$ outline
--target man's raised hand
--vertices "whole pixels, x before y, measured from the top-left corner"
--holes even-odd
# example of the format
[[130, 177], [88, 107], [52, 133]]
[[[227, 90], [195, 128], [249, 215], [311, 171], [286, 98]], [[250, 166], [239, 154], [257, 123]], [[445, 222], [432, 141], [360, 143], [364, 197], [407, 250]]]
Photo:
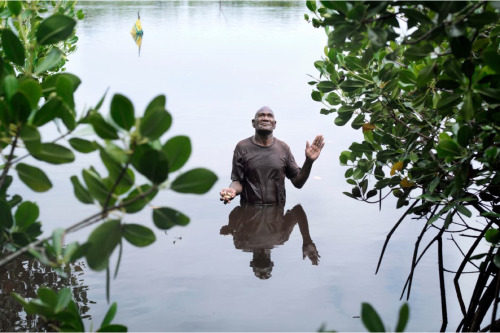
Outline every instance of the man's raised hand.
[[311, 145], [310, 145], [308, 141], [306, 141], [306, 151], [305, 149], [306, 158], [312, 161], [315, 161], [319, 156], [323, 147], [325, 146], [324, 137], [321, 135], [317, 135], [315, 139], [313, 141]]

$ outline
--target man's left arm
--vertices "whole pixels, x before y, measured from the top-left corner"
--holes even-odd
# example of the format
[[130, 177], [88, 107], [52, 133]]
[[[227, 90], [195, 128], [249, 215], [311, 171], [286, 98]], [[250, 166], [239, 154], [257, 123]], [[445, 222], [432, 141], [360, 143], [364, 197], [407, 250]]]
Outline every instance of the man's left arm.
[[306, 140], [306, 147], [305, 151], [306, 159], [302, 168], [296, 176], [291, 179], [292, 184], [297, 188], [301, 188], [306, 182], [309, 176], [314, 162], [319, 156], [325, 144], [323, 135], [317, 135], [313, 141], [311, 145]]

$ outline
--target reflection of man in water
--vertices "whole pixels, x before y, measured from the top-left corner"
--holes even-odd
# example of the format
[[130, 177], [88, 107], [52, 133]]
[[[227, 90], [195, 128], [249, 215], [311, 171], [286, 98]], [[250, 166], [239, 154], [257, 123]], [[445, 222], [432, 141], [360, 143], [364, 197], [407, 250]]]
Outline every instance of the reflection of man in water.
[[301, 205], [297, 205], [290, 210], [284, 213], [284, 204], [270, 205], [253, 205], [242, 203], [242, 205], [234, 208], [229, 217], [229, 223], [221, 228], [220, 233], [223, 235], [233, 235], [235, 247], [246, 252], [253, 252], [253, 259], [250, 264], [256, 276], [262, 279], [267, 279], [271, 277], [271, 272], [274, 264], [271, 260], [271, 249], [279, 245], [283, 245], [289, 238], [295, 224], [298, 224], [303, 240], [303, 260], [307, 256], [311, 261], [313, 265], [318, 265], [320, 257], [315, 245], [310, 237], [307, 217]]
[[248, 202], [254, 204], [273, 204], [285, 201], [286, 197], [284, 181], [285, 177], [289, 178], [295, 187], [300, 188], [304, 185], [308, 178], [314, 161], [318, 158], [324, 145], [324, 139], [322, 135], [317, 135], [311, 145], [307, 141], [305, 151], [306, 159], [301, 169], [297, 164], [289, 147], [286, 143], [273, 137], [273, 131], [276, 126], [273, 110], [265, 106], [257, 111], [252, 122], [255, 132], [254, 136], [243, 140], [238, 143], [234, 151], [231, 177], [232, 181], [228, 188], [221, 189], [221, 201], [228, 203], [241, 193], [241, 202]]

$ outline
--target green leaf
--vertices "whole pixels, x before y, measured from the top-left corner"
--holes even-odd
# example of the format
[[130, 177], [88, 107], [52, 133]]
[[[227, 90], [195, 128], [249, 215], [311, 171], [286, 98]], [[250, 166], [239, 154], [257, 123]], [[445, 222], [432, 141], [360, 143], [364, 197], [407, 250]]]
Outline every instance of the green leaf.
[[4, 200], [0, 199], [0, 226], [5, 228], [7, 229], [12, 227], [13, 223], [13, 219], [10, 205], [6, 202]]
[[38, 154], [41, 150], [42, 145], [40, 133], [38, 132], [37, 127], [29, 125], [25, 125], [21, 128], [20, 132], [20, 136], [24, 143], [27, 150], [33, 155]]
[[411, 61], [416, 61], [426, 57], [432, 52], [433, 52], [433, 47], [429, 44], [422, 44], [417, 46], [413, 46], [405, 50], [403, 54], [406, 58], [407, 59]]
[[37, 294], [40, 300], [47, 305], [53, 308], [52, 311], [53, 311], [57, 304], [57, 294], [52, 290], [46, 287], [40, 287], [37, 292]]
[[119, 181], [114, 190], [114, 193], [120, 195], [128, 192], [133, 185], [135, 180], [133, 172], [129, 169], [124, 171], [125, 166], [119, 162], [110, 154], [106, 150], [101, 148], [100, 151], [100, 155], [101, 159], [109, 173], [109, 178], [110, 184], [108, 184], [108, 188], [112, 188], [117, 181], [121, 177]]
[[7, 100], [10, 100], [18, 88], [18, 82], [15, 76], [13, 75], [7, 75], [3, 80], [3, 89], [7, 98]]
[[439, 109], [443, 109], [448, 108], [457, 104], [458, 104], [461, 99], [461, 95], [459, 94], [455, 94], [443, 93], [437, 104], [436, 108]]
[[486, 241], [493, 244], [497, 244], [500, 240], [500, 233], [498, 229], [490, 229], [486, 231], [485, 236]]
[[429, 81], [432, 79], [433, 73], [434, 64], [431, 64], [421, 69], [417, 76], [417, 88], [421, 88], [429, 84]]
[[335, 89], [336, 87], [334, 83], [330, 81], [320, 81], [316, 86], [319, 91], [323, 93], [329, 92]]
[[49, 52], [46, 57], [42, 58], [40, 60], [35, 68], [35, 74], [38, 75], [42, 73], [50, 70], [59, 64], [62, 59], [63, 59], [63, 55], [62, 51], [55, 47], [49, 51]]
[[166, 96], [164, 95], [158, 95], [149, 103], [145, 111], [143, 116], [145, 116], [152, 112], [154, 110], [159, 108], [164, 109], [165, 109], [166, 105]]
[[442, 158], [449, 157], [456, 157], [460, 155], [461, 154], [461, 150], [459, 146], [455, 141], [451, 140], [440, 140], [436, 148], [438, 156], [438, 157]]
[[306, 3], [307, 8], [311, 11], [314, 12], [318, 9], [317, 8], [316, 0], [307, 0]]
[[[132, 203], [131, 203], [125, 207], [126, 212], [129, 214], [135, 213], [140, 211], [150, 202], [151, 202], [158, 192], [158, 190], [154, 190], [149, 194], [143, 197], [138, 199]], [[125, 202], [130, 202], [131, 200], [136, 198], [150, 189], [152, 185], [146, 184], [139, 187], [130, 193], [126, 198]]]
[[461, 114], [465, 121], [470, 121], [474, 116], [474, 112], [475, 114], [472, 98], [472, 94], [469, 92], [464, 95], [463, 104], [461, 110]]
[[34, 223], [35, 223], [39, 216], [39, 208], [37, 204], [29, 201], [23, 201], [18, 207], [14, 216], [16, 225], [22, 230]]
[[94, 151], [98, 149], [98, 145], [95, 141], [91, 141], [75, 137], [70, 139], [69, 142], [72, 148], [79, 152], [84, 153], [89, 153]]
[[56, 14], [49, 17], [43, 21], [40, 25], [37, 30], [36, 35], [37, 40], [40, 45], [46, 45], [53, 44], [66, 39], [70, 37], [76, 24], [76, 21], [69, 17], [64, 15]]
[[22, 9], [22, 6], [21, 1], [9, 1], [11, 0], [7, 1], [6, 0], [8, 8], [12, 14], [16, 16], [20, 14]]
[[108, 268], [109, 258], [121, 239], [121, 225], [119, 220], [110, 220], [99, 225], [90, 235], [87, 242], [89, 246], [86, 253], [87, 262], [90, 268], [97, 271], [101, 271]]
[[127, 131], [131, 129], [135, 122], [134, 109], [132, 102], [128, 98], [123, 95], [119, 94], [115, 94], [112, 99], [111, 104], [111, 116], [114, 122], [119, 126]]
[[483, 54], [483, 59], [486, 64], [497, 73], [500, 73], [500, 55], [499, 55], [497, 50], [492, 48], [487, 49]]
[[138, 171], [145, 176], [151, 181], [156, 184], [159, 184], [167, 180], [169, 172], [169, 166], [167, 156], [164, 151], [160, 151], [153, 149], [149, 149], [141, 155], [139, 162], [139, 166]]
[[354, 91], [360, 88], [363, 88], [365, 84], [363, 81], [360, 81], [348, 79], [344, 81], [338, 86], [343, 90], [343, 91], [348, 92]]
[[23, 163], [18, 163], [16, 166], [16, 170], [20, 179], [31, 189], [36, 192], [45, 192], [49, 190], [52, 186], [51, 182], [44, 172], [40, 169]]
[[55, 143], [42, 143], [39, 153], [33, 155], [36, 159], [44, 161], [48, 163], [55, 164], [61, 164], [70, 163], [74, 161], [75, 157], [72, 151], [65, 147]]
[[500, 254], [498, 253], [496, 253], [493, 259], [493, 262], [497, 268], [500, 268]]
[[189, 171], [178, 176], [172, 183], [170, 188], [177, 192], [183, 193], [187, 193], [202, 194], [208, 192], [218, 179], [216, 175], [211, 171], [207, 169], [201, 168], [197, 168]]
[[31, 78], [26, 78], [20, 82], [19, 86], [19, 90], [24, 93], [27, 98], [28, 98], [31, 108], [32, 109], [36, 109], [38, 106], [39, 101], [42, 95], [42, 90], [40, 84], [35, 80]]
[[85, 204], [93, 204], [94, 202], [92, 196], [89, 191], [85, 188], [83, 186], [80, 182], [78, 178], [75, 176], [71, 176], [71, 183], [72, 181], [75, 196], [79, 201]]
[[110, 307], [104, 318], [102, 322], [101, 327], [107, 326], [107, 325], [111, 324], [111, 323], [115, 316], [117, 311], [117, 304], [115, 301]]
[[170, 114], [163, 108], [157, 108], [152, 109], [148, 114], [145, 114], [141, 121], [139, 130], [142, 136], [147, 138], [153, 140], [160, 138], [170, 127], [172, 123], [172, 118]]
[[457, 208], [458, 212], [459, 212], [469, 218], [473, 217], [472, 216], [472, 215], [471, 211], [464, 206], [462, 205], [457, 205]]
[[385, 328], [381, 319], [375, 310], [370, 304], [366, 303], [362, 303], [361, 316], [362, 321], [367, 330], [371, 332], [385, 332]]
[[5, 53], [6, 58], [16, 64], [20, 66], [24, 65], [25, 59], [25, 50], [23, 45], [19, 38], [9, 29], [4, 29], [1, 34], [2, 40], [2, 47]]
[[65, 309], [68, 305], [72, 299], [72, 293], [70, 288], [62, 288], [64, 289], [60, 290], [57, 296], [57, 303], [55, 307], [54, 312], [57, 313]]
[[32, 122], [32, 124], [39, 127], [55, 119], [59, 115], [60, 111], [63, 106], [62, 101], [59, 97], [49, 99], [37, 112], [36, 112]]
[[458, 131], [457, 136], [457, 140], [460, 145], [465, 148], [469, 145], [470, 140], [473, 138], [474, 134], [473, 129], [466, 125], [462, 125]]
[[405, 303], [401, 306], [400, 310], [398, 320], [395, 331], [398, 332], [403, 332], [407, 324], [409, 316], [409, 307], [407, 303]]
[[19, 121], [19, 122], [24, 123], [27, 121], [31, 113], [31, 107], [30, 102], [27, 96], [23, 92], [18, 91], [12, 96], [11, 101], [12, 109], [15, 113], [11, 116]]
[[58, 95], [63, 101], [70, 109], [74, 109], [75, 106], [73, 94], [74, 91], [72, 82], [70, 78], [63, 76], [59, 76], [56, 82], [56, 91]]
[[162, 148], [166, 155], [168, 160], [169, 172], [173, 172], [178, 170], [186, 163], [190, 156], [192, 151], [190, 138], [186, 136], [177, 136], [172, 138], [165, 143]]
[[162, 208], [157, 208], [153, 210], [153, 221], [156, 226], [160, 229], [165, 230], [169, 229], [176, 225], [183, 226], [189, 224], [190, 220], [187, 216], [176, 210], [166, 207], [160, 207]]
[[100, 114], [94, 114], [90, 117], [89, 121], [93, 127], [95, 132], [100, 138], [105, 139], [115, 140], [119, 138], [118, 134], [115, 128], [104, 120]]
[[476, 28], [480, 28], [486, 25], [498, 22], [499, 18], [497, 13], [490, 11], [485, 11], [485, 12], [478, 14], [473, 14], [468, 17], [467, 20], [468, 25]]
[[149, 245], [153, 243], [156, 239], [156, 238], [152, 230], [144, 226], [137, 224], [124, 224], [122, 229], [123, 235], [127, 241], [133, 245], [140, 247], [144, 247]]
[[90, 194], [103, 206], [110, 191], [109, 190], [95, 172], [88, 170], [83, 170], [82, 172], [83, 178]]

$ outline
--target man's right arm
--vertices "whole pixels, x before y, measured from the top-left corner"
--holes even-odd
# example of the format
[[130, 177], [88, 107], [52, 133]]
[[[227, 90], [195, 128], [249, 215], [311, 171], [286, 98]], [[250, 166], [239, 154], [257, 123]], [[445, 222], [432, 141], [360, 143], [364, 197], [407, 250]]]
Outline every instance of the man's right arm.
[[220, 200], [224, 202], [224, 204], [230, 203], [235, 197], [241, 193], [243, 189], [241, 184], [238, 180], [233, 180], [229, 186], [228, 188], [223, 188], [220, 193], [221, 197]]

